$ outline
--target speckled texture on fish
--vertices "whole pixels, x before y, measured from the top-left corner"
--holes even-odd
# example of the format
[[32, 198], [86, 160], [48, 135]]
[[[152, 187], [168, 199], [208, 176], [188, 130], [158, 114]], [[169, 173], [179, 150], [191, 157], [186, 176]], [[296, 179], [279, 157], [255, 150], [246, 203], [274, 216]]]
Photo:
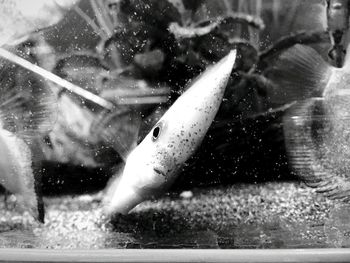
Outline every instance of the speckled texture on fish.
[[4, 210], [4, 203], [0, 201], [0, 247], [74, 248], [192, 248], [282, 248], [327, 247], [350, 247], [350, 207], [338, 202], [328, 200], [317, 194], [313, 190], [297, 183], [268, 183], [256, 185], [237, 185], [219, 188], [193, 190], [193, 195], [182, 197], [178, 194], [172, 194], [156, 201], [149, 201], [139, 205], [129, 216], [115, 216], [111, 222], [101, 217], [99, 197], [95, 195], [86, 195], [71, 197], [46, 198], [47, 212], [45, 225], [37, 225], [26, 212], [22, 217], [18, 212], [14, 212], [13, 201], [8, 202], [9, 210]]
[[236, 59], [236, 50], [232, 50], [227, 56], [223, 58], [217, 63], [206, 69], [170, 107], [161, 118], [155, 126], [135, 149], [133, 149], [126, 159], [125, 166], [118, 180], [118, 184], [111, 184], [115, 189], [108, 191], [112, 195], [106, 195], [104, 209], [107, 214], [119, 213], [126, 214], [137, 205], [153, 196], [159, 193], [164, 193], [172, 184], [178, 175], [182, 166], [192, 156], [196, 149], [201, 143], [213, 121], [219, 108]]

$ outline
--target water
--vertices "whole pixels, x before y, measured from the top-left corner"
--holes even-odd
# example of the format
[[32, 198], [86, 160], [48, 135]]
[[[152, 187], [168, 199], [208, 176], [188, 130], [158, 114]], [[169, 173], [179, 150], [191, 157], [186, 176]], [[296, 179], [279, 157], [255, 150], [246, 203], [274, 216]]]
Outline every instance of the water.
[[[187, 165], [176, 189], [159, 199], [144, 202], [127, 216], [115, 216], [110, 220], [101, 215], [101, 193], [94, 194], [90, 192], [102, 189], [121, 160], [112, 148], [91, 135], [92, 122], [97, 119], [102, 110], [88, 102], [64, 92], [59, 97], [60, 113], [56, 125], [41, 145], [45, 154], [43, 180], [44, 199], [46, 208], [46, 224], [38, 224], [27, 211], [22, 211], [12, 197], [5, 202], [0, 198], [0, 248], [89, 249], [116, 248], [198, 248], [212, 249], [245, 248], [317, 248], [350, 247], [350, 206], [342, 201], [329, 199], [315, 191], [326, 192], [326, 196], [346, 199], [349, 187], [346, 182], [350, 164], [350, 151], [348, 147], [348, 121], [326, 117], [323, 112], [308, 111], [306, 115], [288, 115], [284, 121], [284, 138], [280, 117], [282, 113], [265, 117], [262, 113], [272, 107], [264, 87], [258, 87], [261, 80], [243, 76], [233, 78], [227, 89], [229, 93], [218, 116], [195, 158], [196, 163]], [[80, 12], [85, 18], [79, 16], [79, 9], [72, 11], [56, 27], [49, 29], [22, 48], [20, 54], [70, 81], [109, 99], [132, 86], [137, 93], [146, 92], [152, 99], [155, 91], [169, 90], [170, 96], [168, 103], [160, 106], [163, 113], [187, 84], [192, 79], [209, 64], [220, 59], [233, 47], [232, 41], [239, 40], [240, 59], [236, 65], [238, 72], [250, 72], [259, 77], [270, 64], [268, 47], [279, 38], [300, 30], [325, 30], [316, 20], [325, 6], [317, 4], [283, 3], [287, 1], [217, 1], [193, 1], [186, 7], [185, 1], [144, 1], [152, 4], [143, 6], [136, 1], [117, 1], [112, 5], [102, 5], [110, 1], [81, 1]], [[232, 14], [252, 14], [265, 30], [228, 20], [214, 31], [201, 37], [178, 39], [168, 30], [169, 23], [175, 22], [190, 29]], [[144, 129], [137, 132], [146, 134], [160, 114], [151, 114], [167, 96], [160, 96], [160, 100], [152, 106], [142, 104], [137, 107], [144, 119]], [[286, 166], [284, 139], [286, 139], [290, 165], [298, 176], [317, 189], [307, 187], [301, 182], [288, 182], [292, 178]], [[20, 71], [9, 64], [9, 69], [16, 73], [13, 86], [22, 83]], [[120, 125], [126, 129], [130, 118], [119, 118]], [[326, 57], [331, 43], [320, 43]], [[263, 116], [239, 121], [234, 116]], [[109, 38], [113, 32], [118, 32], [122, 27], [121, 38]], [[340, 104], [334, 113], [341, 113], [348, 102]], [[180, 190], [191, 190], [192, 194], [181, 195]], [[120, 20], [114, 12], [122, 12]], [[303, 19], [305, 11], [312, 14]], [[134, 138], [127, 133], [125, 139]], [[117, 2], [124, 4], [116, 9]], [[237, 181], [250, 182], [243, 185]], [[258, 54], [266, 54], [262, 59]]]

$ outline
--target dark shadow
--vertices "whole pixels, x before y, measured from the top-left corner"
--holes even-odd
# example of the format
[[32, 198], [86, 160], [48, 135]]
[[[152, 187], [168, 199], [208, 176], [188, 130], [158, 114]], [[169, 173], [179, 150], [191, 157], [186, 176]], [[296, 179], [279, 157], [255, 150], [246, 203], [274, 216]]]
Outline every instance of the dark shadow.
[[42, 191], [44, 195], [72, 194], [84, 194], [98, 191], [103, 189], [108, 181], [111, 175], [112, 175], [110, 169], [98, 168], [84, 167], [66, 163], [60, 163], [45, 161], [42, 166]]

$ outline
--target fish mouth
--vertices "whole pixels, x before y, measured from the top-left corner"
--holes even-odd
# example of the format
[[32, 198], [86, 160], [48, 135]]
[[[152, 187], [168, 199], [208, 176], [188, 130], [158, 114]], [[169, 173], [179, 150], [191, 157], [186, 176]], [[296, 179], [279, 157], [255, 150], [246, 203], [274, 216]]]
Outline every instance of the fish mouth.
[[166, 177], [166, 176], [165, 172], [164, 172], [158, 168], [153, 168], [153, 169], [156, 173], [165, 177]]

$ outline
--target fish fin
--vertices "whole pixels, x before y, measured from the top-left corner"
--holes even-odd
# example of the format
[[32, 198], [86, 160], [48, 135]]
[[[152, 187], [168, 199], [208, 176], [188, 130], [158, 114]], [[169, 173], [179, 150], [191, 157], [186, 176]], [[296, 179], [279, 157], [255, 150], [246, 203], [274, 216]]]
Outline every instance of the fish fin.
[[138, 139], [140, 124], [141, 126], [141, 119], [140, 114], [132, 110], [121, 109], [117, 109], [112, 112], [104, 112], [92, 123], [91, 128], [91, 134], [100, 138], [106, 143], [114, 148], [123, 160], [126, 161], [127, 157], [132, 150], [136, 147]]
[[298, 44], [281, 54], [272, 69], [269, 70], [264, 74], [275, 84], [267, 91], [269, 100], [273, 103], [283, 104], [298, 100], [302, 100], [314, 97], [322, 97], [323, 92], [326, 87], [334, 68], [325, 61], [313, 48]]
[[57, 101], [56, 96], [51, 90], [49, 86], [41, 79], [35, 76], [30, 72], [23, 70], [4, 68], [0, 66], [1, 81], [0, 90], [0, 122], [3, 128], [20, 136], [21, 137], [32, 137], [49, 132], [52, 128], [57, 118]]
[[317, 177], [313, 176], [309, 178], [304, 179], [305, 183], [309, 186], [316, 189], [316, 192], [320, 193], [329, 198], [335, 200], [340, 200], [345, 202], [350, 203], [350, 183], [349, 178], [342, 177], [328, 169], [325, 169], [318, 173]]
[[[321, 1], [317, 0], [315, 1], [298, 1], [297, 5], [293, 4], [297, 7], [294, 14], [293, 19], [290, 23], [285, 23], [289, 26], [288, 30], [294, 32], [302, 30], [311, 30], [324, 31], [328, 30], [327, 7], [327, 1]], [[309, 19], [307, 24], [301, 20], [305, 19], [304, 18], [306, 14]]]
[[[329, 150], [326, 145], [322, 145], [323, 138], [319, 131], [326, 120], [322, 119], [324, 115], [324, 100], [320, 98], [315, 98], [298, 103], [290, 108], [283, 120], [287, 152], [293, 169], [296, 173], [303, 181], [308, 186], [316, 189], [316, 191], [331, 199], [338, 199], [350, 203], [350, 179], [342, 175], [347, 173], [337, 173], [341, 168], [334, 164], [329, 156], [325, 156], [324, 152]], [[291, 128], [289, 124], [293, 123]], [[322, 123], [316, 123], [321, 121]], [[325, 160], [324, 158], [330, 158]]]

